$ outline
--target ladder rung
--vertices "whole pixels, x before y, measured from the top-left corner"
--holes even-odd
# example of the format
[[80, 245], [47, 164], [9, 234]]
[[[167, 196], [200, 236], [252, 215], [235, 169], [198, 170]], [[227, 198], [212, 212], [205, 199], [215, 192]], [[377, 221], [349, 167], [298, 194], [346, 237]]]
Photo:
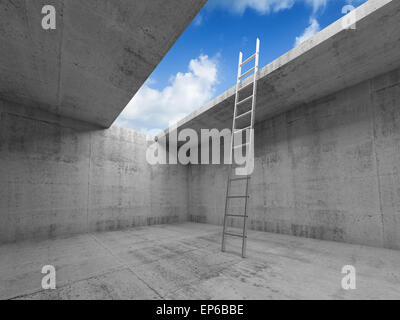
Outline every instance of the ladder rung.
[[243, 238], [243, 237], [247, 238], [247, 236], [243, 236], [242, 234], [230, 233], [231, 232], [226, 232], [223, 234], [227, 235], [239, 237]]
[[237, 129], [239, 130], [234, 131], [234, 134], [241, 132], [248, 129], [251, 129], [251, 126], [246, 127], [241, 129]]
[[247, 177], [234, 178], [230, 178], [230, 181], [236, 181], [243, 180], [247, 180], [251, 178], [250, 176], [245, 176]]
[[245, 215], [240, 215], [230, 214], [226, 214], [226, 216], [233, 217], [239, 217], [246, 218], [249, 216]]
[[253, 95], [249, 95], [251, 96], [247, 97], [244, 99], [236, 103], [238, 104], [236, 104], [237, 106], [246, 102], [252, 99], [253, 97]]
[[246, 143], [239, 145], [233, 147], [234, 149], [243, 147], [244, 146], [249, 144], [249, 142], [246, 142]]
[[241, 63], [241, 67], [242, 66], [254, 59], [256, 57], [256, 53], [254, 54]]
[[252, 109], [235, 117], [235, 119], [238, 119], [243, 117], [251, 113], [252, 111]]
[[237, 195], [235, 196], [227, 196], [227, 198], [249, 198], [248, 194], [247, 196], [241, 196]]
[[255, 71], [255, 67], [252, 68], [243, 74], [244, 75], [239, 76], [239, 79], [241, 79], [245, 77], [251, 73], [251, 72]]
[[241, 89], [242, 90], [251, 85], [254, 84], [254, 81], [249, 82], [248, 84], [246, 84], [240, 88], [238, 86], [238, 91], [237, 89], [238, 93]]

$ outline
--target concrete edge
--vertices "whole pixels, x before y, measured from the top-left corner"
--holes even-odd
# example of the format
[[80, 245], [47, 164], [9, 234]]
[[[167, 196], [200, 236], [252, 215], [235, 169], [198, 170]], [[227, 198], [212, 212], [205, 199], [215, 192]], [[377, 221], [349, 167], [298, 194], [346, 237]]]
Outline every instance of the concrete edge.
[[[342, 17], [309, 39], [287, 52], [259, 70], [259, 79], [262, 78], [267, 77], [275, 71], [304, 55], [309, 54], [311, 50], [317, 47], [334, 36], [344, 31], [343, 24], [347, 16]], [[235, 95], [236, 86], [232, 87], [206, 104], [180, 120], [175, 125], [165, 129], [164, 132], [156, 136], [156, 140], [162, 139], [164, 137], [171, 131], [177, 130], [184, 125], [204, 113], [218, 106], [217, 105]], [[364, 19], [379, 9], [392, 2], [394, 0], [370, 0], [355, 9], [356, 23]], [[248, 78], [243, 81], [241, 86], [245, 86], [252, 80]]]

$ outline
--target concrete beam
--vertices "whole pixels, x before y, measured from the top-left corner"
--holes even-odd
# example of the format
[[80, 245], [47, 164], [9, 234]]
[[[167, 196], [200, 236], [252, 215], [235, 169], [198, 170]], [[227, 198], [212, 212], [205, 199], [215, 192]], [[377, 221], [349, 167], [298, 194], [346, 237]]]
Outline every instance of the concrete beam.
[[[33, 107], [40, 108], [58, 115], [81, 120], [104, 127], [109, 127], [127, 104], [205, 3], [207, 0], [134, 0], [38, 0], [32, 1], [15, 0], [0, 2], [0, 98]], [[43, 30], [41, 22], [44, 16], [41, 12], [43, 5], [53, 5], [56, 10], [56, 30]]]
[[[356, 9], [356, 30], [343, 30], [343, 18], [337, 21], [311, 38], [261, 69], [259, 73], [256, 113], [255, 123], [259, 122], [290, 109], [325, 97], [341, 90], [392, 70], [400, 66], [400, 5], [400, 1], [384, 0], [371, 0]], [[178, 130], [189, 128], [197, 130], [209, 128], [231, 128], [233, 112], [235, 88], [233, 87], [215, 99], [178, 122], [177, 126]], [[164, 133], [159, 135], [159, 139], [168, 134], [168, 128]], [[244, 97], [251, 93], [243, 90]], [[244, 86], [252, 80], [246, 79]]]

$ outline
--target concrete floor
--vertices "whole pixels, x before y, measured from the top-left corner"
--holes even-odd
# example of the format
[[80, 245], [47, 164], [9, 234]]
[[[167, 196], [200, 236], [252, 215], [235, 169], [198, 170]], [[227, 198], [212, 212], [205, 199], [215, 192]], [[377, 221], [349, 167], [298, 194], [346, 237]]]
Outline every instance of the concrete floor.
[[[270, 233], [249, 231], [248, 258], [240, 259], [240, 239], [228, 240], [227, 247], [231, 250], [226, 253], [220, 253], [221, 227], [206, 224], [184, 223], [179, 224], [144, 227], [120, 231], [80, 235], [69, 238], [4, 245], [0, 247], [0, 299], [236, 299], [400, 299], [400, 252], [390, 250], [294, 237]], [[41, 290], [41, 267], [47, 264], [55, 265], [57, 272], [57, 290]], [[357, 289], [348, 291], [341, 289], [342, 267], [349, 263], [357, 268]]]

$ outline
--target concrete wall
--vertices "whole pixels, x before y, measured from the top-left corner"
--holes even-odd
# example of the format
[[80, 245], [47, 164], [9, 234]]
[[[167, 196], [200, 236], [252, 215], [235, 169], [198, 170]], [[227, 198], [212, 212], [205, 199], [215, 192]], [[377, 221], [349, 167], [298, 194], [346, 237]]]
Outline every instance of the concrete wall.
[[60, 118], [39, 110], [3, 101], [0, 102], [0, 242], [9, 242], [34, 238], [44, 238], [90, 231], [101, 231], [134, 226], [182, 221], [187, 218], [187, 168], [180, 166], [149, 166], [145, 160], [146, 143], [144, 134], [116, 126], [106, 130], [99, 130], [77, 121]]
[[[0, 243], [35, 238], [45, 238], [81, 232], [111, 230], [133, 226], [184, 221], [189, 217], [191, 221], [220, 224], [223, 217], [228, 168], [222, 165], [150, 166], [145, 159], [146, 142], [144, 134], [115, 126], [107, 130], [99, 130], [81, 122], [60, 118], [42, 111], [2, 101], [0, 107]], [[256, 164], [250, 187], [249, 227], [253, 229], [323, 239], [400, 249], [400, 69], [302, 106], [260, 123], [256, 128]], [[233, 203], [236, 213], [243, 206]]]
[[[256, 127], [255, 168], [250, 185], [249, 228], [292, 235], [400, 249], [400, 69], [346, 89], [309, 104], [301, 106], [262, 122]], [[221, 224], [223, 219], [228, 168], [221, 165], [191, 165], [189, 171], [190, 221]], [[232, 202], [233, 212], [240, 213], [242, 206], [237, 202]], [[230, 219], [229, 225], [240, 226], [243, 221]], [[243, 193], [243, 186], [236, 187], [237, 194]]]

